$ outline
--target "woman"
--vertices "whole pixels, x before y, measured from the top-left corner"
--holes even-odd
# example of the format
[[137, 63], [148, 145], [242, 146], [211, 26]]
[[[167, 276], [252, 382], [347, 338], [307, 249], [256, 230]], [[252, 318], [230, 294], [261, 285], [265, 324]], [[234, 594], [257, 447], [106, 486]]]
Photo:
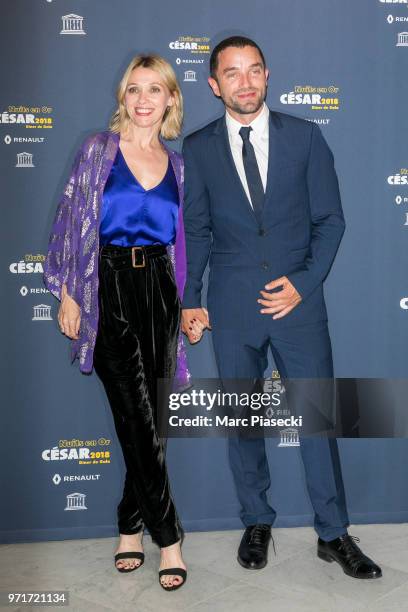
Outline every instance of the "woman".
[[[72, 339], [72, 359], [79, 358], [81, 372], [90, 373], [93, 366], [104, 386], [112, 411], [127, 470], [122, 501], [118, 507], [119, 544], [115, 556], [115, 565], [119, 572], [130, 572], [141, 566], [144, 560], [142, 541], [144, 525], [161, 549], [159, 576], [161, 586], [167, 590], [179, 588], [187, 580], [186, 568], [181, 555], [183, 532], [171, 495], [166, 469], [163, 444], [157, 432], [159, 402], [156, 384], [158, 378], [173, 380], [180, 389], [189, 382], [182, 336], [179, 330], [181, 301], [185, 282], [186, 266], [182, 208], [183, 196], [183, 164], [181, 156], [165, 146], [161, 138], [171, 139], [179, 136], [182, 120], [182, 96], [172, 67], [162, 57], [150, 55], [133, 57], [120, 82], [117, 91], [118, 107], [111, 120], [109, 131], [97, 133], [87, 138], [78, 152], [54, 221], [44, 271], [44, 283], [61, 302], [58, 318], [61, 331]], [[197, 339], [202, 331], [197, 323]]]

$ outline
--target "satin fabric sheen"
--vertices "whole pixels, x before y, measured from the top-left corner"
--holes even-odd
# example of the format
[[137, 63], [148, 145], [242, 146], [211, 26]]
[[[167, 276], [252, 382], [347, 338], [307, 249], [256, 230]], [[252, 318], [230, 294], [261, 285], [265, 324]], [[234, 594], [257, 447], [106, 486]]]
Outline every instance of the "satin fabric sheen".
[[175, 174], [169, 159], [166, 173], [160, 183], [151, 189], [145, 190], [132, 173], [125, 160], [119, 147], [104, 189], [100, 228], [100, 245], [112, 244], [128, 246], [154, 244], [174, 244], [178, 219], [179, 202], [178, 189]]
[[117, 435], [120, 442], [127, 471], [122, 499], [117, 510], [119, 533], [134, 534], [147, 527], [154, 541], [163, 548], [179, 541], [183, 532], [171, 494], [165, 461], [164, 441], [157, 436], [157, 424], [159, 411], [167, 409], [157, 391], [156, 384], [158, 378], [173, 378], [177, 361], [177, 344], [181, 313], [181, 306], [171, 260], [167, 253], [153, 258], [146, 258], [146, 267], [113, 270], [114, 257], [130, 250], [119, 246], [109, 245], [99, 248], [99, 304], [100, 314], [94, 356], [94, 368], [104, 386], [112, 410]]
[[[71, 363], [78, 358], [80, 371], [84, 374], [91, 374], [93, 367], [93, 353], [97, 334], [99, 313], [98, 300], [99, 227], [104, 189], [119, 147], [120, 134], [106, 130], [88, 135], [77, 151], [73, 164], [59, 201], [50, 233], [46, 258], [43, 265], [44, 271], [43, 278], [46, 288], [60, 301], [63, 284], [67, 286], [67, 292], [80, 306], [82, 315], [78, 338], [71, 340]], [[182, 156], [168, 147], [165, 141], [160, 138], [161, 144], [169, 156], [177, 181], [180, 205], [175, 243], [166, 247], [174, 267], [176, 281], [180, 299], [183, 299], [186, 276], [186, 256], [184, 226], [184, 165]], [[175, 391], [180, 391], [191, 385], [191, 374], [188, 367], [184, 338], [184, 334], [180, 330], [178, 343], [177, 366], [174, 382]]]

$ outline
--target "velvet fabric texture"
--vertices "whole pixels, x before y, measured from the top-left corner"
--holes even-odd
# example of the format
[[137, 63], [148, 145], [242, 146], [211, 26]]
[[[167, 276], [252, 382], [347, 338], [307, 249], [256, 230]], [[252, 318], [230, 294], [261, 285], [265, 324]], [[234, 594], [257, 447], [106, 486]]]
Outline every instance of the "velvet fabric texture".
[[[183, 531], [172, 499], [165, 461], [165, 442], [158, 437], [157, 426], [159, 411], [168, 409], [157, 389], [157, 379], [164, 378], [171, 380], [176, 370], [178, 337], [181, 313], [181, 307], [172, 262], [163, 245], [163, 254], [145, 258], [146, 267], [134, 268], [131, 263], [131, 248], [112, 245], [99, 247], [99, 323], [93, 358], [95, 371], [103, 383], [113, 414], [115, 426], [127, 468], [123, 496], [118, 508], [118, 527], [121, 534], [136, 534], [146, 526], [155, 542], [162, 548], [180, 541]], [[147, 254], [161, 246], [148, 244], [144, 248]]]

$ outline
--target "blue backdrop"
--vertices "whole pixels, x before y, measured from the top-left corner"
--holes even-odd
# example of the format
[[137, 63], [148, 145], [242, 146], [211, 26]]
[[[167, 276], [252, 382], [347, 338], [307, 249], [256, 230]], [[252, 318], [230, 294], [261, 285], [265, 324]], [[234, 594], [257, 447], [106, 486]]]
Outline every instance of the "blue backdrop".
[[[222, 114], [223, 107], [212, 95], [207, 84], [209, 50], [222, 38], [239, 32], [255, 39], [263, 49], [270, 69], [268, 106], [318, 122], [335, 156], [347, 227], [335, 264], [325, 286], [337, 377], [406, 378], [408, 291], [406, 268], [406, 240], [408, 229], [408, 162], [406, 145], [408, 82], [408, 2], [389, 3], [379, 0], [316, 0], [311, 4], [298, 0], [234, 0], [166, 3], [159, 0], [124, 0], [117, 6], [106, 0], [5, 0], [1, 30], [0, 148], [2, 220], [2, 321], [3, 325], [2, 386], [1, 539], [8, 542], [116, 535], [116, 506], [122, 494], [124, 467], [108, 404], [97, 375], [83, 376], [69, 361], [69, 342], [59, 332], [56, 320], [59, 303], [42, 286], [42, 267], [52, 219], [76, 149], [87, 134], [106, 128], [115, 104], [115, 86], [132, 56], [141, 51], [155, 51], [169, 60], [176, 70], [185, 98], [185, 135]], [[225, 439], [179, 439], [168, 441], [168, 462], [175, 498], [186, 530], [239, 528], [238, 506], [227, 459]], [[404, 439], [341, 440], [339, 444], [351, 522], [408, 522], [408, 493], [406, 485], [408, 442]], [[267, 441], [272, 480], [270, 495], [278, 512], [277, 527], [313, 524], [298, 448], [280, 448], [275, 438]], [[188, 348], [189, 365], [194, 378], [217, 376], [209, 333], [198, 346]]]

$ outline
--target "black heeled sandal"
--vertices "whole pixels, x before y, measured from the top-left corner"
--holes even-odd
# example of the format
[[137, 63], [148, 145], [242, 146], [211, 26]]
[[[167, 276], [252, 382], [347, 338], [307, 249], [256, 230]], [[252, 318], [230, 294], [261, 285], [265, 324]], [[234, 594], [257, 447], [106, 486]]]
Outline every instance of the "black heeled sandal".
[[[117, 553], [114, 558], [115, 562], [115, 566], [117, 570], [122, 573], [125, 573], [133, 571], [139, 568], [143, 565], [145, 556], [143, 552], [123, 552], [121, 553]], [[117, 561], [121, 559], [126, 559], [129, 558], [136, 558], [141, 560], [140, 564], [134, 567], [130, 568], [121, 568], [116, 565]]]
[[[187, 577], [187, 571], [182, 568], [171, 568], [167, 569], [159, 570], [159, 582], [164, 590], [169, 591], [175, 590], [179, 588], [185, 584]], [[163, 585], [160, 579], [164, 575], [172, 575], [179, 576], [184, 579], [180, 584], [174, 585], [167, 587]], [[185, 537], [184, 531], [180, 539], [180, 552], [182, 547]]]
[[[171, 568], [167, 569], [159, 570], [159, 582], [164, 590], [169, 591], [175, 590], [179, 588], [185, 584], [187, 577], [187, 571], [181, 568]], [[175, 584], [168, 586], [163, 585], [160, 579], [163, 575], [172, 575], [179, 576], [183, 578], [183, 582], [179, 584]]]

